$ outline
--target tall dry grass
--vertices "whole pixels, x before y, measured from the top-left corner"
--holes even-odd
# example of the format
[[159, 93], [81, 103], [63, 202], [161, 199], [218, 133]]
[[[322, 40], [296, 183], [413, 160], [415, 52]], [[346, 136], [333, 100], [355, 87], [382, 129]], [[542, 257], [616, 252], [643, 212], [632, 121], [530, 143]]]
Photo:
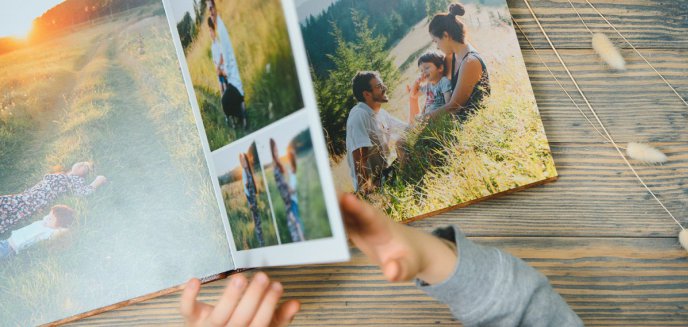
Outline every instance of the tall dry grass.
[[[78, 219], [69, 232], [59, 238], [37, 244], [0, 264], [0, 277], [4, 282], [0, 290], [0, 316], [7, 325], [36, 325], [152, 292], [181, 283], [190, 276], [204, 276], [231, 268], [231, 261], [219, 212], [213, 193], [179, 69], [167, 24], [158, 4], [130, 12], [111, 21], [88, 27], [55, 41], [27, 51], [32, 56], [26, 59], [25, 75], [21, 75], [21, 65], [13, 78], [20, 80], [21, 90], [38, 105], [14, 109], [25, 114], [37, 112], [40, 119], [31, 119], [24, 132], [32, 137], [23, 140], [20, 148], [30, 155], [9, 156], [12, 174], [0, 175], [0, 185], [16, 185], [6, 193], [15, 193], [36, 182], [54, 165], [68, 166], [75, 161], [92, 160], [96, 162], [96, 173], [106, 175], [110, 182], [88, 198], [63, 197], [56, 202], [69, 205], [78, 211]], [[59, 82], [31, 83], [32, 72], [38, 75], [47, 73], [64, 78]], [[35, 85], [44, 86], [48, 92], [44, 93]], [[64, 95], [55, 99], [50, 92]]]
[[389, 181], [377, 192], [367, 197], [376, 207], [382, 208], [394, 219], [399, 221], [505, 191], [556, 176], [556, 171], [544, 130], [530, 88], [521, 84], [527, 77], [520, 61], [514, 57], [505, 60], [491, 76], [492, 95], [485, 101], [484, 107], [463, 124], [448, 116], [424, 126], [417, 126], [407, 134], [409, 161], [399, 169], [395, 178]]
[[263, 0], [246, 3], [226, 0], [222, 1], [217, 0], [218, 14], [226, 25], [231, 38], [245, 94], [245, 102], [249, 119], [249, 125], [247, 129], [229, 126], [225, 123], [217, 77], [211, 58], [211, 42], [205, 16], [198, 34], [186, 51], [187, 62], [199, 105], [210, 148], [215, 150], [239, 138], [263, 127], [303, 107], [303, 101], [285, 20], [280, 0]]

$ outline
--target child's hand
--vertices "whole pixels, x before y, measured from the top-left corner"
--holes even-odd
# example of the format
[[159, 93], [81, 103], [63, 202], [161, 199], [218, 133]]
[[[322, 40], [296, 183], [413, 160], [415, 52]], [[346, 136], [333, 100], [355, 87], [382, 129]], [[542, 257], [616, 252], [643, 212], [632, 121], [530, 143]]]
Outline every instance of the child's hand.
[[107, 182], [107, 178], [101, 175], [98, 175], [94, 180], [91, 185], [95, 188], [97, 188], [106, 183]]
[[417, 99], [419, 95], [420, 89], [421, 78], [419, 76], [419, 78], [414, 81], [414, 82], [411, 86], [407, 85], [407, 91], [410, 95], [411, 98], [413, 98]]
[[339, 200], [347, 233], [353, 243], [375, 263], [379, 265], [386, 279], [390, 281], [404, 281], [418, 278], [430, 284], [435, 284], [447, 279], [454, 270], [457, 260], [457, 255], [454, 249], [438, 238], [424, 232], [394, 222], [388, 217], [370, 205], [349, 194], [342, 194]]
[[271, 282], [265, 273], [258, 272], [250, 283], [243, 274], [237, 274], [232, 276], [217, 304], [213, 306], [196, 300], [200, 290], [200, 282], [197, 278], [189, 280], [182, 294], [180, 310], [187, 326], [288, 326], [300, 308], [299, 302], [294, 300], [287, 301], [278, 307], [278, 303], [283, 293], [282, 285], [278, 282]]

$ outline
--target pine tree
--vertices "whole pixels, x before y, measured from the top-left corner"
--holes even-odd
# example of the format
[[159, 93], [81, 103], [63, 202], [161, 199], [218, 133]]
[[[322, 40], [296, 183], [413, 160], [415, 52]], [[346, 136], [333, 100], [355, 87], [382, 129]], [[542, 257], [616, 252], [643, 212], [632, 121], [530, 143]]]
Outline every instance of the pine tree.
[[352, 15], [356, 33], [356, 42], [347, 42], [344, 38], [342, 31], [333, 24], [332, 36], [336, 42], [336, 49], [334, 54], [327, 56], [334, 64], [334, 69], [329, 70], [326, 78], [320, 78], [312, 71], [318, 103], [330, 153], [335, 159], [340, 159], [346, 152], [346, 122], [350, 109], [358, 102], [354, 99], [351, 84], [352, 79], [358, 71], [378, 71], [391, 93], [398, 83], [400, 74], [389, 57], [389, 51], [385, 49], [386, 38], [382, 36], [375, 37], [368, 25], [368, 20], [352, 10]]
[[428, 19], [429, 21], [436, 14], [440, 12], [445, 12], [448, 8], [450, 1], [448, 0], [426, 0], [426, 11]]

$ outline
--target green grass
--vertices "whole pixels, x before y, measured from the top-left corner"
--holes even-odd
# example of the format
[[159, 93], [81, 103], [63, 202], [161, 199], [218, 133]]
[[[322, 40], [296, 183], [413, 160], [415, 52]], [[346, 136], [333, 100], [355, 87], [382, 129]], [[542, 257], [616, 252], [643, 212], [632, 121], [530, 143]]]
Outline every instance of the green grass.
[[[299, 204], [299, 209], [302, 221], [304, 225], [304, 237], [308, 240], [318, 239], [332, 236], [322, 190], [315, 160], [315, 156], [312, 150], [304, 153], [297, 154], [297, 162], [299, 169], [297, 169], [297, 196]], [[272, 164], [265, 167], [265, 172], [267, 179], [280, 238], [283, 243], [291, 243], [291, 238], [287, 225], [286, 212], [286, 206], [279, 193], [274, 176], [274, 167]], [[289, 167], [285, 161], [285, 167]]]
[[[116, 20], [92, 26], [47, 44], [24, 50], [21, 58], [15, 54], [0, 57], [0, 65], [12, 73], [0, 78], [0, 85], [12, 85], [12, 129], [2, 141], [15, 140], [18, 144], [12, 152], [3, 152], [0, 162], [9, 171], [0, 171], [0, 188], [4, 194], [19, 192], [36, 183], [55, 165], [70, 166], [74, 161], [94, 160], [97, 174], [105, 175], [110, 182], [87, 198], [62, 197], [54, 203], [71, 205], [78, 213], [77, 221], [62, 238], [41, 243], [0, 264], [0, 315], [8, 325], [36, 325], [182, 283], [191, 276], [201, 277], [227, 269], [231, 266], [224, 230], [201, 149], [200, 140], [188, 102], [165, 17], [153, 15], [161, 5], [155, 5]], [[46, 212], [41, 212], [30, 220], [35, 221]]]
[[187, 49], [186, 54], [188, 65], [211, 151], [219, 148], [241, 137], [259, 129], [303, 107], [303, 102], [294, 60], [284, 17], [280, 2], [275, 0], [261, 0], [252, 2], [250, 6], [238, 2], [218, 1], [219, 14], [225, 23], [232, 39], [233, 46], [243, 85], [249, 125], [246, 129], [240, 128], [231, 128], [225, 124], [217, 78], [210, 54], [210, 39], [207, 25], [203, 23], [198, 35]]
[[518, 62], [512, 58], [501, 66], [501, 70], [491, 77], [492, 96], [487, 99], [484, 107], [462, 125], [447, 116], [426, 126], [418, 126], [407, 135], [407, 143], [409, 162], [398, 169], [398, 175], [374, 193], [366, 197], [374, 206], [384, 209], [389, 216], [398, 221], [410, 218], [543, 180], [557, 175], [547, 140], [532, 95], [527, 87], [516, 87], [525, 77], [518, 73]]
[[[226, 210], [237, 250], [245, 250], [259, 248], [258, 240], [255, 235], [255, 225], [242, 185], [242, 181], [235, 181], [221, 187]], [[261, 220], [261, 227], [263, 234], [264, 246], [278, 245], [277, 236], [273, 222], [268, 199], [267, 193], [263, 191], [257, 194], [258, 209]], [[256, 172], [256, 184], [262, 186], [263, 182], [262, 176], [259, 176]], [[264, 189], [263, 186], [258, 188]]]

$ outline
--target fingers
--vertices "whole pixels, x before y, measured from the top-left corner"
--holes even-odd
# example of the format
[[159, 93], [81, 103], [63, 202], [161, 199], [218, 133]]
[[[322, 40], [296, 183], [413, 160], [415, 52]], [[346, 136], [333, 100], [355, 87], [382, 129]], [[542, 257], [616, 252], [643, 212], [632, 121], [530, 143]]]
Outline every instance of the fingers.
[[222, 326], [226, 325], [236, 308], [244, 293], [247, 283], [248, 283], [246, 277], [242, 274], [237, 274], [232, 276], [220, 299], [209, 317], [209, 324], [212, 326]]
[[344, 219], [348, 229], [355, 229], [349, 232], [368, 233], [373, 233], [380, 232], [389, 223], [389, 219], [368, 204], [358, 199], [353, 194], [344, 194], [340, 196], [340, 207], [342, 211]]
[[180, 311], [183, 317], [190, 317], [193, 315], [194, 309], [197, 303], [196, 299], [200, 291], [200, 280], [193, 278], [187, 282], [182, 294], [181, 299]]
[[262, 272], [258, 272], [254, 277], [238, 305], [232, 314], [228, 324], [230, 326], [248, 326], [254, 318], [264, 296], [270, 284], [270, 280], [266, 274]]
[[181, 296], [181, 300], [180, 311], [184, 319], [187, 326], [196, 326], [203, 325], [203, 321], [214, 308], [210, 305], [196, 301], [198, 295], [200, 290], [200, 281], [194, 278], [188, 281]]
[[272, 282], [269, 287], [251, 323], [251, 326], [268, 326], [271, 322], [277, 306], [277, 304], [283, 293], [283, 289], [282, 285], [278, 282]]
[[270, 327], [284, 327], [289, 325], [299, 311], [300, 309], [300, 303], [295, 300], [291, 300], [282, 304], [275, 313]]

